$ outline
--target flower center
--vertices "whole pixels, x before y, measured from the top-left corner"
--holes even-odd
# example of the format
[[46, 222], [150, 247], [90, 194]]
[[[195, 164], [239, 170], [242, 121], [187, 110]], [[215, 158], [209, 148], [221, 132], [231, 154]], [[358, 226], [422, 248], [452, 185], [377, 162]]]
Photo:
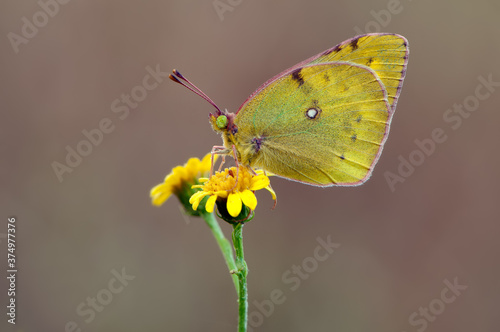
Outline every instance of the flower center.
[[[216, 172], [204, 185], [203, 190], [208, 192], [227, 191], [232, 192], [242, 191], [249, 188], [250, 186], [252, 176], [248, 170], [244, 167], [239, 167], [239, 173], [236, 167], [232, 167], [229, 169], [227, 169], [221, 172]], [[235, 188], [236, 178], [236, 174], [238, 174], [238, 182]]]

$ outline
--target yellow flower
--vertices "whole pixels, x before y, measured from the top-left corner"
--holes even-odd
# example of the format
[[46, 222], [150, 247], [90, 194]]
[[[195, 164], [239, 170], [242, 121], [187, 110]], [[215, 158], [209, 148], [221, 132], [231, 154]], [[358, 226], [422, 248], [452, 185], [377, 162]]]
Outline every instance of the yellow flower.
[[[166, 176], [164, 182], [153, 187], [150, 192], [150, 195], [152, 199], [152, 204], [158, 206], [162, 205], [172, 194], [175, 194], [184, 205], [191, 208], [188, 202], [188, 198], [196, 191], [191, 188], [194, 184], [199, 184], [200, 177], [208, 175], [211, 167], [211, 155], [209, 152], [201, 161], [197, 158], [190, 158], [186, 164], [173, 168], [171, 173]], [[214, 162], [218, 156], [214, 154]]]
[[[221, 172], [217, 172], [210, 179], [206, 178], [200, 178], [199, 181], [205, 183], [201, 185], [194, 185], [193, 188], [199, 188], [203, 190], [195, 193], [189, 201], [195, 211], [204, 197], [209, 196], [205, 204], [206, 211], [210, 213], [213, 212], [216, 203], [226, 203], [225, 207], [230, 216], [234, 218], [240, 215], [242, 211], [243, 205], [247, 207], [251, 210], [256, 210], [257, 202], [254, 191], [266, 188], [271, 193], [275, 201], [277, 196], [270, 186], [269, 178], [261, 171], [257, 171], [256, 175], [251, 172], [247, 167], [239, 167], [239, 173], [236, 167], [232, 167]], [[238, 174], [238, 180], [236, 184], [236, 174]]]

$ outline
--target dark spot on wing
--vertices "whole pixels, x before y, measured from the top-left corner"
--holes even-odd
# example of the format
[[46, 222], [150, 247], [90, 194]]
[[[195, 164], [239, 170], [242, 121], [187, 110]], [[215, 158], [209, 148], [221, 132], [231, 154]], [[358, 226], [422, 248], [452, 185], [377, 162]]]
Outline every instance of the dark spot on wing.
[[342, 160], [346, 159], [345, 158], [343, 154], [340, 156], [341, 161]]
[[251, 141], [252, 145], [253, 144], [255, 152], [259, 152], [260, 151], [263, 138], [262, 137], [260, 138], [254, 137]]
[[351, 137], [352, 141], [355, 142], [357, 138], [357, 135], [355, 134], [354, 133]]
[[334, 49], [332, 48], [333, 49], [329, 49], [325, 51], [324, 51], [322, 55], [324, 56], [328, 55], [332, 53]]
[[303, 83], [304, 85], [304, 80], [301, 74], [301, 72], [302, 68], [298, 68], [292, 72], [292, 79], [298, 82], [298, 86], [300, 87]]
[[356, 120], [357, 123], [358, 121], [358, 123], [362, 120], [362, 116], [360, 114]]
[[340, 44], [336, 46], [332, 49], [332, 51], [337, 53], [338, 52], [342, 50], [342, 45]]
[[374, 57], [370, 57], [367, 62], [366, 65], [369, 66], [370, 66], [374, 59], [372, 58]]
[[324, 77], [325, 81], [329, 82], [330, 80], [330, 78], [328, 74], [326, 72], [323, 77]]
[[358, 41], [359, 39], [357, 38], [355, 39], [350, 42], [350, 46], [352, 47], [353, 51], [357, 49], [358, 47]]

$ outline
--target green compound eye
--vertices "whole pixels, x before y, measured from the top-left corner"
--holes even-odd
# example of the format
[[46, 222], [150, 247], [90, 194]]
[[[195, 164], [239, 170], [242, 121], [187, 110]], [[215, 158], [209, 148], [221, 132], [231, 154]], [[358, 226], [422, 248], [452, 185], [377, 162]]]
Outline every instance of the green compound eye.
[[216, 124], [219, 129], [225, 129], [227, 126], [227, 117], [223, 115], [219, 116], [218, 116], [216, 120]]

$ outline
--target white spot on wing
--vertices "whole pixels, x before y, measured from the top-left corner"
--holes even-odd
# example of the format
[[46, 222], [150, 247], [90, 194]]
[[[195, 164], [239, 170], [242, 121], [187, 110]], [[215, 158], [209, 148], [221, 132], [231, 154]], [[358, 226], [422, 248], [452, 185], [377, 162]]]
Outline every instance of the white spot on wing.
[[319, 113], [317, 109], [313, 108], [311, 108], [306, 111], [306, 116], [311, 119], [317, 118], [316, 117], [318, 114]]

